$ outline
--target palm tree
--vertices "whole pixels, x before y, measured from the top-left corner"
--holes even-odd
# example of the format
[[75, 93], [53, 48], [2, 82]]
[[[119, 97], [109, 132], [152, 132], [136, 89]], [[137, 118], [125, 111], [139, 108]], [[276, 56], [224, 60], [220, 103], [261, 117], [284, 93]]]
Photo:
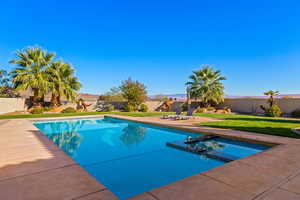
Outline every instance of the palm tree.
[[50, 65], [55, 55], [54, 53], [50, 53], [46, 51], [39, 47], [29, 47], [21, 51], [18, 51], [16, 54], [17, 59], [10, 60], [10, 63], [17, 65], [17, 68], [12, 71], [12, 75], [13, 79], [12, 80], [16, 89], [19, 90], [29, 90], [33, 91], [33, 100], [32, 98], [34, 104], [39, 102], [39, 101], [43, 100], [44, 95], [48, 92], [49, 86], [48, 75], [46, 72], [47, 67]]
[[224, 86], [222, 82], [220, 82], [227, 79], [221, 75], [221, 71], [219, 70], [215, 70], [211, 67], [207, 65], [202, 67], [204, 68], [192, 72], [194, 73], [189, 77], [191, 80], [185, 84], [188, 86], [190, 93], [190, 97], [196, 99], [200, 99], [205, 105], [206, 106], [210, 106], [211, 103], [219, 103], [224, 101]]
[[275, 102], [275, 101], [274, 97], [279, 95], [279, 91], [276, 91], [270, 90], [266, 92], [265, 91], [264, 95], [269, 96], [268, 102], [271, 108], [274, 104]]
[[63, 96], [67, 98], [69, 100], [75, 100], [76, 96], [76, 91], [80, 89], [81, 88], [81, 84], [80, 83], [76, 77], [74, 77], [74, 69], [67, 63], [65, 63], [61, 61], [55, 61], [57, 62], [53, 62], [47, 70], [48, 75], [49, 73], [50, 90], [52, 94], [51, 99], [51, 103], [53, 106], [57, 106], [61, 105], [61, 97]]

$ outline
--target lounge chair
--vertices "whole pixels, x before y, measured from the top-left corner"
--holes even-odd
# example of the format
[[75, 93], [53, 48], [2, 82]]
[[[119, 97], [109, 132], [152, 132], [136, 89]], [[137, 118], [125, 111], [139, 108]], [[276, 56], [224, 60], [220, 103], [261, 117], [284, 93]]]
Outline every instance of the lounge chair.
[[179, 120], [186, 120], [194, 118], [193, 115], [193, 113], [195, 109], [189, 109], [187, 113], [187, 115], [179, 115], [174, 119]]
[[177, 110], [175, 115], [164, 115], [163, 114], [162, 119], [175, 119], [181, 115], [182, 111], [183, 110], [179, 109]]

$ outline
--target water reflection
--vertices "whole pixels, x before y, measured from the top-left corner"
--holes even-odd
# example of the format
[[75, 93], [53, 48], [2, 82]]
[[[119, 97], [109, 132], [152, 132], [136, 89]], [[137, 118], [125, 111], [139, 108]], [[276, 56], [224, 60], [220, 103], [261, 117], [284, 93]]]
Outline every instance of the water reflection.
[[75, 132], [64, 132], [56, 134], [49, 135], [49, 137], [59, 148], [64, 150], [68, 155], [73, 156], [75, 155], [76, 151], [79, 147], [81, 142], [82, 142], [82, 138], [78, 133], [74, 131]]
[[141, 126], [131, 125], [130, 124], [122, 130], [123, 132], [123, 133], [119, 138], [126, 146], [130, 147], [136, 145], [137, 145], [143, 141], [147, 133], [147, 128]]
[[68, 154], [71, 156], [74, 156], [81, 143], [83, 139], [76, 131], [83, 127], [83, 125], [87, 123], [88, 121], [81, 120], [77, 120], [75, 121], [51, 123], [48, 125], [50, 125], [51, 133], [55, 133], [53, 134], [49, 134], [48, 136], [58, 147], [62, 149]]

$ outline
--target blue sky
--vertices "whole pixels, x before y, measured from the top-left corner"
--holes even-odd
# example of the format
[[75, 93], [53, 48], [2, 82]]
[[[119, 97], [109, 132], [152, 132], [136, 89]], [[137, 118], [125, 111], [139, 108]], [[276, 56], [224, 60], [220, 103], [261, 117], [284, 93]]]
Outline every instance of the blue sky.
[[198, 0], [153, 0], [149, 1], [133, 0], [102, 0], [68, 1], [49, 0], [37, 1], [29, 0], [24, 1], [8, 0], [1, 2], [0, 23], [0, 68], [13, 69], [8, 63], [16, 50], [31, 45], [39, 45], [50, 51], [56, 52], [59, 58], [71, 63], [76, 70], [78, 76], [83, 84], [82, 92], [103, 93], [112, 87], [120, 85], [120, 82], [130, 76], [146, 84], [150, 94], [163, 94], [184, 93], [184, 85], [191, 71], [197, 69], [203, 64], [210, 64], [221, 70], [228, 80], [224, 82], [227, 94], [236, 95], [259, 95], [264, 91], [271, 89], [278, 90], [282, 93], [300, 93], [300, 1], [280, 0], [225, 1], [217, 0], [206, 1]]

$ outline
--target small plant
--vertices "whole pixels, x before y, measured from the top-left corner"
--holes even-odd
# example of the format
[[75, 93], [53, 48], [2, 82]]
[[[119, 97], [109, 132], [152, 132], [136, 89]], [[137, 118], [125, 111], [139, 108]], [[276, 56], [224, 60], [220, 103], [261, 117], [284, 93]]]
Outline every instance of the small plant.
[[52, 110], [54, 108], [52, 107], [44, 107], [44, 112], [48, 112]]
[[291, 113], [292, 117], [299, 118], [300, 116], [300, 109], [298, 109], [296, 110]]
[[107, 104], [103, 106], [103, 111], [106, 112], [111, 112], [115, 109], [113, 105], [111, 104]]
[[32, 114], [42, 114], [44, 112], [44, 108], [42, 107], [35, 107], [37, 108], [33, 108], [30, 112]]
[[266, 116], [273, 117], [280, 117], [282, 114], [282, 112], [279, 106], [275, 104], [265, 110], [265, 112]]
[[206, 113], [207, 112], [207, 108], [198, 108], [194, 111], [197, 113]]
[[149, 108], [148, 107], [146, 104], [141, 104], [140, 109], [141, 112], [147, 112]]
[[60, 112], [62, 113], [76, 113], [76, 109], [75, 109], [71, 107], [69, 107], [65, 108], [65, 109]]
[[217, 110], [213, 107], [207, 107], [207, 111], [210, 112], [215, 112]]
[[133, 105], [127, 104], [124, 108], [125, 111], [128, 112], [132, 112], [136, 111], [136, 109]]

